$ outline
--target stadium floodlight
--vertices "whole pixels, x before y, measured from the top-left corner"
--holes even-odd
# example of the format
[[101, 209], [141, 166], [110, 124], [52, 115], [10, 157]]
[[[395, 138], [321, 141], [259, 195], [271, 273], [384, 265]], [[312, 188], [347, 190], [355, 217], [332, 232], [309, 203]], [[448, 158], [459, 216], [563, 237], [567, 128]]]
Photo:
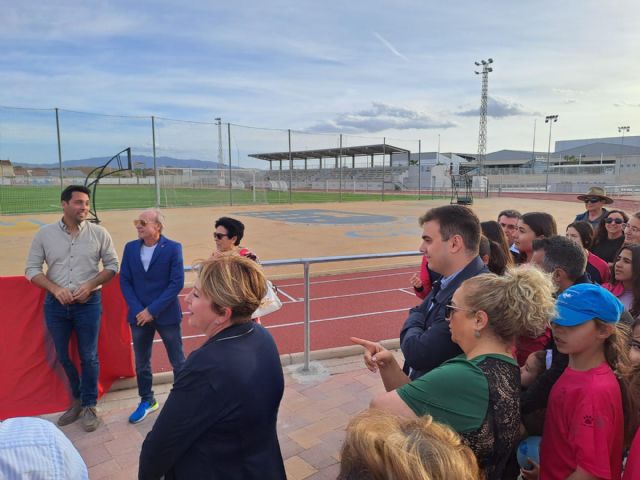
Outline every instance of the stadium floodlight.
[[549, 123], [549, 132], [548, 151], [546, 171], [546, 175], [545, 192], [548, 192], [549, 186], [549, 179], [550, 157], [551, 135], [552, 131], [552, 127], [553, 123], [557, 122], [558, 118], [558, 115], [547, 115], [545, 118], [545, 123]]
[[[625, 133], [629, 133], [630, 131], [630, 126], [619, 126], [618, 128], [618, 132], [621, 133], [621, 160], [622, 160], [624, 153], [624, 139]], [[618, 168], [618, 172], [619, 174], [619, 170]]]
[[478, 145], [478, 153], [477, 157], [480, 174], [483, 174], [484, 163], [486, 152], [487, 120], [488, 92], [488, 74], [493, 71], [493, 68], [489, 67], [489, 64], [493, 63], [493, 59], [489, 58], [488, 60], [483, 60], [474, 62], [476, 66], [482, 65], [482, 72], [473, 70], [476, 75], [482, 75], [481, 105], [480, 110], [480, 123]]

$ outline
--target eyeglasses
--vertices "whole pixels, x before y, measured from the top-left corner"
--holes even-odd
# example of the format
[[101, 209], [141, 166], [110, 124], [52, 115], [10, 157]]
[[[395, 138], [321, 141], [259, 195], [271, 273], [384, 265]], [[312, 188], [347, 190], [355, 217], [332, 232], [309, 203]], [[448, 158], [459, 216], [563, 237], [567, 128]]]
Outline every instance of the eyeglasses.
[[446, 319], [450, 319], [453, 314], [456, 310], [463, 311], [471, 312], [475, 312], [475, 310], [467, 309], [459, 307], [452, 305], [448, 304], [450, 305], [445, 305], [444, 309], [445, 317]]
[[640, 228], [633, 226], [627, 224], [625, 229], [627, 232], [630, 231], [634, 233], [632, 234], [637, 234], [640, 232]]
[[607, 218], [603, 221], [607, 224], [615, 223], [615, 224], [619, 225], [624, 223], [624, 220], [620, 218]]
[[220, 240], [224, 238], [224, 237], [228, 237], [230, 235], [222, 233], [214, 232], [213, 236], [218, 240]]
[[155, 222], [149, 221], [141, 219], [135, 219], [137, 220], [133, 220], [133, 222], [134, 226], [139, 227], [137, 226], [146, 227], [148, 224], [153, 223], [157, 223]]
[[602, 200], [601, 198], [593, 197], [591, 198], [586, 198], [584, 199], [584, 203], [597, 203], [602, 202]]

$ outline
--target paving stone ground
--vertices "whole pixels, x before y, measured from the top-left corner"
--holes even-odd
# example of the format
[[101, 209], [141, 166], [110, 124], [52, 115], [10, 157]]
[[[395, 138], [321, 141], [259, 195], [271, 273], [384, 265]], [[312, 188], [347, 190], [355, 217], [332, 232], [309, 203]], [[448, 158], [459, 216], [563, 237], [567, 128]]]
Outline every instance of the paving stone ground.
[[[339, 469], [339, 453], [344, 437], [344, 430], [350, 418], [367, 407], [373, 396], [384, 391], [379, 375], [371, 373], [364, 367], [361, 355], [343, 358], [335, 358], [321, 361], [320, 374], [308, 377], [299, 373], [301, 365], [285, 366], [285, 390], [278, 421], [278, 434], [287, 473], [288, 480], [304, 480], [336, 479]], [[102, 423], [95, 432], [85, 433], [79, 422], [60, 428], [76, 447], [87, 464], [91, 480], [105, 479], [124, 480], [137, 478], [138, 460], [142, 442], [152, 427], [157, 414], [152, 414], [141, 423], [134, 425], [128, 423], [128, 417], [139, 401], [136, 389], [130, 389], [108, 393], [98, 402]], [[154, 391], [159, 402], [163, 404], [170, 390], [171, 384], [154, 385]], [[59, 414], [42, 416], [54, 422]]]

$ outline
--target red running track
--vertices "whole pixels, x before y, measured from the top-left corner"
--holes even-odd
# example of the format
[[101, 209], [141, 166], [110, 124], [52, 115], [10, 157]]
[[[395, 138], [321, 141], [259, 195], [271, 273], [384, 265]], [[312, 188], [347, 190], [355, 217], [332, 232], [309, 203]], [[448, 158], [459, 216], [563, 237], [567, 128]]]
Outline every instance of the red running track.
[[[310, 284], [311, 350], [316, 350], [351, 345], [349, 337], [356, 336], [372, 340], [380, 340], [398, 337], [408, 309], [420, 303], [409, 284], [409, 277], [420, 268], [411, 267], [326, 276], [313, 277]], [[276, 281], [283, 308], [263, 318], [261, 323], [272, 333], [281, 354], [302, 352], [304, 343], [303, 335], [304, 313], [304, 287], [302, 279], [286, 279]], [[205, 342], [205, 337], [188, 324], [188, 315], [185, 315], [183, 323], [183, 343], [186, 356]], [[161, 340], [156, 336], [153, 349], [152, 364], [154, 372], [170, 371], [170, 366]], [[183, 299], [189, 289], [184, 289], [181, 302], [185, 311]]]

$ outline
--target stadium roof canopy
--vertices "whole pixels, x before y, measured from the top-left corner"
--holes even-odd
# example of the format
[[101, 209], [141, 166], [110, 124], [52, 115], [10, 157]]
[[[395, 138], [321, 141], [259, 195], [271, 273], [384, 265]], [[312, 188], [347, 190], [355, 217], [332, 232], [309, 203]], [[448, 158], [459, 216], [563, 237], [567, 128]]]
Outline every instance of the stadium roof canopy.
[[286, 161], [290, 159], [295, 160], [302, 160], [345, 157], [383, 155], [404, 154], [410, 154], [409, 150], [387, 144], [376, 144], [372, 145], [353, 146], [338, 148], [317, 149], [309, 150], [250, 154], [251, 157], [268, 161]]

